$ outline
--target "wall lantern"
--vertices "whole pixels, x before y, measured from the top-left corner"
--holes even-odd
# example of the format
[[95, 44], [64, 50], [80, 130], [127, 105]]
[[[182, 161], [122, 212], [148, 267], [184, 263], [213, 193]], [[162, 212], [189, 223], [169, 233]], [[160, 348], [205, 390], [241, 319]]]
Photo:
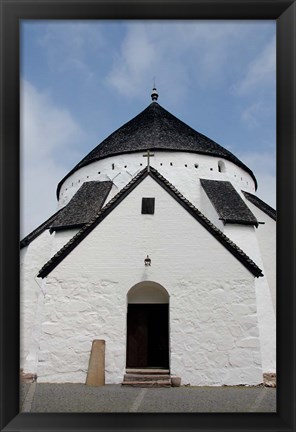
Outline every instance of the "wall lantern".
[[146, 267], [147, 266], [151, 266], [151, 258], [150, 260], [149, 256], [148, 254], [144, 261]]

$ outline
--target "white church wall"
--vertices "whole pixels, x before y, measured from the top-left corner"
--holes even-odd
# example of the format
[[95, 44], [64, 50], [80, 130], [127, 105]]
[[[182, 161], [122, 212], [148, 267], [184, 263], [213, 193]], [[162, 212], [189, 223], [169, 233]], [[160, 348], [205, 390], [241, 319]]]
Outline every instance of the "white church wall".
[[[130, 289], [142, 281], [153, 281], [162, 285], [170, 295], [170, 351], [171, 371], [193, 385], [254, 384], [262, 382], [262, 373], [253, 275], [204, 228], [149, 176], [121, 202], [47, 277], [38, 372], [38, 382], [85, 382], [92, 340], [97, 339], [106, 339], [106, 383], [121, 383], [125, 369], [126, 355], [126, 327], [127, 295]], [[143, 197], [155, 197], [155, 215], [141, 215], [141, 201]], [[148, 253], [151, 259], [151, 267], [144, 267], [144, 261]]]
[[[260, 267], [258, 263], [258, 259], [261, 259], [258, 253], [258, 246], [256, 240], [256, 234], [255, 232], [256, 228], [252, 225], [234, 224], [230, 223], [226, 223], [224, 227], [224, 234], [226, 235], [250, 257], [256, 264]], [[255, 242], [256, 248], [253, 247]]]
[[39, 296], [43, 294], [40, 288], [41, 281], [36, 279], [37, 274], [39, 270], [50, 257], [51, 245], [52, 239], [48, 231], [46, 231], [41, 234], [27, 246], [21, 250], [20, 283], [20, 359], [21, 367], [26, 372], [34, 373], [37, 370], [31, 370], [33, 365], [30, 359], [34, 359], [36, 354], [32, 346], [32, 341], [35, 337], [35, 331], [36, 313]]
[[276, 221], [275, 221], [247, 200], [245, 202], [256, 217], [259, 222], [264, 222], [264, 224], [259, 224], [256, 234], [258, 241], [265, 270], [266, 275], [271, 293], [273, 303], [274, 311], [276, 311]]
[[[29, 323], [30, 321], [25, 311], [24, 303], [25, 301], [25, 293], [23, 289], [24, 285], [26, 264], [26, 256], [28, 248], [29, 247], [25, 247], [20, 250], [20, 364], [22, 368], [24, 363], [25, 358], [28, 353], [29, 338], [31, 333], [31, 327]], [[24, 330], [25, 326], [27, 330], [27, 334]], [[30, 310], [27, 312], [30, 313]]]
[[[171, 371], [173, 375], [181, 376], [183, 384], [200, 385], [222, 385], [257, 384], [262, 382], [261, 358], [256, 313], [256, 302], [253, 281], [237, 280], [222, 281], [214, 276], [211, 281], [207, 280], [185, 279], [181, 281], [172, 288], [172, 294], [170, 300], [170, 308], [171, 320], [170, 324], [171, 344], [173, 348], [171, 355]], [[188, 311], [189, 301], [191, 306]]]
[[[180, 152], [154, 151], [154, 156], [150, 159], [151, 165], [155, 168], [183, 194], [196, 205], [199, 205], [199, 194], [198, 179], [203, 178], [217, 180], [230, 181], [236, 189], [240, 191], [242, 189], [251, 193], [255, 192], [254, 182], [251, 176], [241, 168], [229, 161], [223, 160], [224, 167], [221, 173], [218, 169], [218, 164], [221, 163], [222, 159], [210, 156], [192, 153]], [[89, 181], [113, 181], [114, 185], [107, 199], [109, 200], [123, 187], [130, 181], [132, 177], [147, 165], [147, 158], [143, 157], [144, 152], [113, 156], [94, 162], [76, 171], [64, 181], [60, 191], [59, 209], [67, 204], [84, 182]]]
[[39, 346], [39, 334], [38, 323], [40, 323], [43, 307], [43, 302], [44, 294], [41, 280], [37, 278], [37, 274], [43, 265], [67, 242], [76, 234], [78, 230], [69, 230], [51, 234], [48, 229], [42, 233], [20, 252], [20, 346], [20, 363], [25, 372], [35, 373], [37, 369], [37, 361]]
[[276, 372], [276, 319], [272, 301], [271, 293], [266, 275], [264, 263], [262, 259], [259, 244], [257, 238], [257, 229], [251, 226], [245, 226], [233, 224], [226, 224], [225, 227], [224, 233], [240, 247], [241, 247], [244, 251], [262, 270], [264, 277], [258, 278], [255, 281], [257, 304], [257, 310], [260, 336], [261, 346], [263, 372]]
[[54, 236], [54, 241], [52, 244], [51, 256], [52, 256], [58, 251], [72, 238], [76, 235], [79, 230], [80, 229], [64, 229], [66, 230], [62, 230], [54, 231], [52, 235]]
[[29, 247], [22, 247], [24, 248], [20, 249], [20, 271], [22, 272], [24, 269], [26, 264], [25, 259], [28, 248]]
[[49, 278], [47, 282], [44, 321], [42, 325], [42, 334], [40, 342], [38, 377], [38, 382], [80, 382], [85, 383], [92, 341], [96, 339], [104, 339], [106, 343], [106, 383], [113, 382], [118, 382], [122, 381], [123, 354], [125, 350], [125, 339], [119, 336], [125, 327], [126, 311], [126, 303], [118, 288], [119, 280], [111, 276], [97, 281], [97, 283], [90, 282], [84, 277], [79, 275], [79, 269], [76, 269], [75, 275], [64, 280], [57, 278]]

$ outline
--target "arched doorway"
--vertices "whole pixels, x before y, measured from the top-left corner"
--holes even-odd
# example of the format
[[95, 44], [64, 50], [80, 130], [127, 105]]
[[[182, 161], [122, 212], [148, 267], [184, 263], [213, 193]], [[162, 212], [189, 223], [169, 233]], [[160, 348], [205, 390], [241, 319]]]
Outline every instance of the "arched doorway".
[[166, 290], [160, 284], [150, 281], [146, 281], [137, 284], [129, 290], [127, 297], [128, 306], [127, 311], [127, 345], [126, 368], [159, 368], [169, 369], [169, 296]]

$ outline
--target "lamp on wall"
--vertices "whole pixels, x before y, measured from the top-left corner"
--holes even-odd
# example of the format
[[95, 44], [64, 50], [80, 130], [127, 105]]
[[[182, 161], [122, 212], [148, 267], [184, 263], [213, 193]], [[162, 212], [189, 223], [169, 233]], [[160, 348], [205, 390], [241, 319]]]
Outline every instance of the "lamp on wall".
[[148, 254], [144, 261], [145, 266], [151, 266], [151, 258], [150, 260], [149, 256]]

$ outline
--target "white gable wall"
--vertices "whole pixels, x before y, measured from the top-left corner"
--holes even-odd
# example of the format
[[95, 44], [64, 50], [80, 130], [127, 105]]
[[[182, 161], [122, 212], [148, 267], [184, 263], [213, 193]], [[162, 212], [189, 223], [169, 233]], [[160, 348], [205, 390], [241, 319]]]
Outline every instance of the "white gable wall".
[[40, 322], [43, 309], [44, 292], [43, 289], [43, 281], [37, 278], [37, 274], [43, 265], [68, 241], [69, 241], [78, 230], [69, 230], [50, 234], [49, 230], [45, 230], [27, 246], [21, 249], [20, 256], [20, 339], [21, 343], [20, 352], [20, 363], [25, 373], [36, 373], [38, 359], [40, 328]]
[[245, 200], [246, 204], [257, 218], [259, 222], [263, 222], [263, 224], [259, 224], [258, 228], [256, 231], [258, 242], [265, 270], [265, 273], [267, 278], [271, 293], [274, 309], [276, 312], [276, 221], [271, 218], [257, 207], [250, 202], [251, 201]]
[[58, 251], [72, 238], [76, 235], [79, 230], [80, 229], [64, 229], [62, 230], [54, 231], [52, 235], [54, 236], [54, 243], [53, 241], [51, 256], [52, 256]]
[[[49, 274], [47, 278], [38, 372], [38, 381], [43, 382], [85, 382], [92, 339], [106, 339], [106, 383], [121, 383], [125, 369], [126, 353], [126, 324], [127, 294], [134, 285], [145, 280], [161, 284], [167, 291], [170, 297], [170, 365], [172, 373], [181, 376], [184, 382], [189, 382], [193, 385], [250, 384], [262, 382], [262, 373], [253, 275], [202, 226], [150, 177], [147, 177]], [[141, 215], [141, 197], [155, 197], [155, 215]], [[144, 261], [148, 253], [151, 259], [151, 267], [144, 267]]]
[[24, 372], [28, 372], [32, 373], [36, 372], [36, 347], [38, 336], [38, 327], [37, 306], [41, 296], [43, 296], [42, 289], [40, 288], [42, 281], [36, 278], [38, 271], [51, 256], [51, 248], [52, 238], [47, 230], [41, 234], [27, 246], [21, 250], [20, 259], [20, 340], [21, 344], [20, 351], [21, 355], [20, 360], [20, 367], [24, 369]]
[[[276, 320], [270, 289], [268, 284], [268, 280], [266, 276], [266, 272], [262, 258], [257, 236], [257, 232], [261, 225], [257, 229], [252, 226], [246, 226], [234, 224], [226, 224], [224, 232], [234, 243], [241, 247], [244, 251], [261, 269], [264, 276], [256, 279], [255, 283], [257, 303], [257, 311], [261, 345], [262, 363], [264, 372], [276, 372]], [[275, 250], [272, 251], [275, 255]]]

